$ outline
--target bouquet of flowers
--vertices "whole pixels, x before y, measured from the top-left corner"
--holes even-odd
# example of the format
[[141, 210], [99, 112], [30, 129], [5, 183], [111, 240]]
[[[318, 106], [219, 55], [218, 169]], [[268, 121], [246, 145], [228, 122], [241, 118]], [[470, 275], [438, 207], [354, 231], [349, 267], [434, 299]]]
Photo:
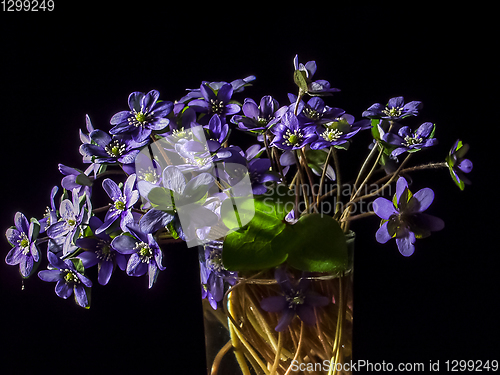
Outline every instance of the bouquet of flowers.
[[[237, 372], [223, 367], [233, 365], [243, 374], [350, 373], [344, 365], [351, 358], [352, 314], [352, 261], [355, 236], [350, 222], [378, 215], [381, 224], [373, 230], [375, 240], [383, 244], [393, 239], [402, 256], [412, 256], [416, 241], [444, 228], [443, 220], [425, 212], [433, 202], [434, 192], [429, 187], [410, 192], [409, 173], [427, 169], [447, 169], [456, 185], [463, 190], [473, 163], [465, 157], [469, 146], [458, 139], [442, 162], [406, 166], [414, 153], [437, 145], [436, 125], [428, 121], [412, 129], [405, 120], [418, 115], [423, 103], [416, 101], [405, 103], [403, 96], [389, 99], [387, 104], [372, 104], [358, 121], [342, 109], [327, 105], [323, 99], [339, 91], [326, 80], [314, 80], [316, 62], [301, 63], [295, 56], [293, 78], [298, 90], [296, 94], [288, 94], [289, 104], [281, 106], [270, 94], [256, 100], [246, 97], [241, 104], [236, 98], [256, 79], [252, 76], [230, 82], [203, 82], [198, 89], [190, 89], [185, 96], [175, 102], [162, 100], [158, 91], [134, 92], [128, 98], [128, 108], [112, 116], [109, 130], [96, 129], [87, 115], [85, 132], [80, 130], [80, 153], [88, 167], [84, 170], [60, 164], [61, 184], [52, 188], [44, 217], [27, 219], [21, 212], [15, 213], [14, 224], [5, 234], [12, 248], [6, 256], [6, 264], [18, 265], [22, 279], [37, 274], [42, 281], [55, 282], [56, 295], [67, 300], [72, 294], [77, 304], [90, 309], [92, 284], [86, 270], [97, 265], [97, 282], [105, 286], [118, 268], [130, 276], [147, 276], [150, 289], [163, 269], [162, 256], [172, 242], [185, 241], [188, 247], [198, 247], [210, 374]], [[371, 132], [367, 156], [358, 171], [346, 178], [340, 160], [361, 132]], [[211, 323], [225, 339], [218, 345], [208, 335]], [[108, 204], [96, 208], [96, 199], [105, 197]], [[248, 136], [250, 146], [244, 148], [243, 134]], [[47, 268], [36, 272], [41, 263]]]

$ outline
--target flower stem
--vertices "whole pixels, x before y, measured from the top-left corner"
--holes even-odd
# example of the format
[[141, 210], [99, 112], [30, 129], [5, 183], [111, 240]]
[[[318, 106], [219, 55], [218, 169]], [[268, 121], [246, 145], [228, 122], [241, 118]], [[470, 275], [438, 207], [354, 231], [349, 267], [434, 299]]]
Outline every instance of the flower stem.
[[232, 344], [231, 340], [229, 340], [220, 351], [219, 351], [214, 359], [211, 370], [211, 375], [217, 375], [219, 369], [220, 363], [225, 354], [231, 349], [232, 345]]
[[277, 172], [277, 168], [276, 166], [269, 147], [267, 136], [267, 132], [265, 132], [261, 135], [263, 135], [264, 144], [269, 161], [270, 159], [272, 170], [276, 172]]
[[337, 320], [336, 333], [334, 341], [333, 351], [330, 363], [330, 367], [328, 375], [333, 375], [337, 374], [336, 365], [340, 356], [340, 352], [342, 335], [342, 330], [345, 308], [345, 298], [344, 294], [343, 277], [339, 277], [339, 304]]
[[308, 166], [307, 164], [307, 160], [304, 148], [301, 148], [300, 151], [301, 152], [304, 165], [303, 165], [307, 175], [310, 186], [311, 196], [312, 194], [312, 201], [314, 202], [316, 200], [314, 190], [314, 181], [311, 170]]
[[47, 237], [43, 237], [43, 238], [36, 239], [36, 245], [42, 244], [49, 241], [51, 239], [48, 236]]
[[[297, 150], [294, 151], [296, 152], [293, 152], [299, 175], [300, 182], [299, 183], [303, 191], [303, 193], [304, 197], [303, 197], [306, 207], [306, 211], [310, 210], [309, 209], [309, 200], [304, 186], [303, 186], [305, 182], [305, 178], [304, 173], [297, 154]], [[296, 203], [296, 207], [298, 206]], [[298, 193], [297, 191], [296, 194]]]
[[342, 219], [341, 222], [350, 221], [356, 220], [371, 216], [375, 215], [375, 212], [371, 211], [365, 213], [352, 216], [347, 217]]
[[353, 186], [353, 189], [355, 192], [359, 181], [366, 171], [366, 170], [368, 167], [370, 159], [374, 156], [377, 150], [377, 144], [375, 144], [373, 148], [371, 150], [364, 162], [359, 172], [355, 182]]
[[381, 187], [372, 193], [361, 196], [355, 199], [352, 199], [348, 204], [354, 203], [360, 201], [360, 200], [372, 197], [376, 195], [380, 192], [382, 191], [390, 185], [402, 171], [402, 167], [407, 163], [412, 154], [408, 154], [399, 167], [393, 174], [389, 175], [390, 176], [389, 181], [388, 181]]
[[[335, 167], [336, 176], [337, 184], [337, 191], [335, 215], [340, 211], [341, 203], [341, 177], [339, 165], [339, 161], [338, 156], [335, 150], [333, 150], [333, 156]], [[334, 147], [330, 148], [333, 149]]]
[[301, 100], [305, 93], [302, 89], [299, 89], [299, 92], [296, 101], [294, 111], [294, 115], [297, 116], [298, 112], [298, 107]]
[[378, 155], [371, 169], [368, 174], [358, 188], [353, 194], [351, 197], [350, 201], [351, 201], [357, 197], [361, 191], [363, 186], [368, 182], [376, 168], [382, 155], [383, 155], [384, 149], [381, 145], [380, 150]]
[[[402, 174], [420, 170], [435, 169], [443, 168], [447, 168], [447, 163], [445, 162], [437, 162], [433, 163], [429, 163], [407, 168], [400, 170], [400, 174]], [[392, 174], [390, 174], [385, 176], [374, 182], [375, 186], [381, 183], [390, 178], [391, 178]]]
[[106, 171], [99, 174], [95, 177], [90, 176], [89, 179], [93, 181], [94, 181], [100, 178], [110, 175], [123, 175], [125, 172], [121, 169], [114, 169], [110, 170], [106, 170]]
[[[156, 145], [157, 148], [164, 160], [164, 161], [167, 165], [171, 165], [172, 163], [165, 152], [165, 151], [162, 146], [158, 144], [160, 143], [159, 141]], [[156, 141], [153, 135], [150, 136], [153, 143], [150, 146], [156, 143]], [[150, 151], [151, 153], [151, 148]]]
[[[231, 318], [228, 323], [229, 327], [230, 336], [234, 354], [239, 365], [242, 371], [243, 375], [251, 375], [250, 371], [245, 360], [244, 353], [243, 355], [241, 344], [242, 343], [239, 337], [238, 333]], [[234, 319], [234, 311], [233, 307], [232, 300], [229, 293], [227, 303], [228, 311]]]
[[320, 182], [319, 188], [316, 201], [316, 206], [319, 205], [321, 193], [322, 193], [322, 189], [324, 182], [327, 170], [331, 156], [334, 151], [332, 147], [334, 146], [330, 147], [324, 166], [321, 177]]
[[280, 359], [280, 355], [283, 345], [283, 332], [279, 332], [278, 339], [278, 345], [276, 350], [275, 359], [272, 367], [270, 371], [270, 375], [278, 375], [276, 371], [278, 367]]
[[286, 375], [292, 374], [291, 373], [293, 366], [294, 363], [297, 363], [297, 359], [299, 355], [300, 351], [302, 347], [303, 341], [303, 337], [304, 325], [303, 321], [301, 321], [301, 325], [299, 339], [298, 346], [294, 357], [291, 363], [292, 363], [287, 370], [285, 374]]
[[92, 212], [92, 213], [96, 214], [95, 213], [103, 212], [107, 210], [108, 210], [111, 205], [112, 204], [107, 204], [109, 205], [98, 208], [93, 209]]

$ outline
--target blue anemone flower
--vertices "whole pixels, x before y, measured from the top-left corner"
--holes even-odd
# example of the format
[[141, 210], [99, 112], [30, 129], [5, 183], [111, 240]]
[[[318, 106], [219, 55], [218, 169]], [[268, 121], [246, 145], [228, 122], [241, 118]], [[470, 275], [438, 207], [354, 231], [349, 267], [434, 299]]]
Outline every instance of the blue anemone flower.
[[138, 142], [142, 142], [148, 139], [153, 131], [160, 131], [166, 128], [169, 124], [169, 119], [165, 118], [172, 110], [174, 104], [169, 101], [158, 101], [160, 93], [156, 90], [152, 90], [146, 94], [139, 92], [134, 92], [129, 95], [128, 102], [130, 111], [122, 111], [117, 113], [111, 118], [110, 123], [115, 126], [110, 130], [110, 134], [129, 134], [132, 139]]
[[204, 99], [198, 99], [192, 100], [189, 104], [189, 106], [198, 112], [212, 114], [216, 114], [222, 117], [224, 116], [236, 114], [240, 111], [240, 107], [236, 104], [230, 103], [231, 97], [234, 90], [231, 84], [225, 82], [221, 87], [215, 90], [207, 84], [202, 84], [200, 87], [200, 92]]
[[470, 180], [464, 175], [471, 172], [473, 168], [473, 163], [469, 159], [465, 158], [465, 154], [469, 151], [469, 144], [463, 144], [461, 140], [457, 140], [454, 144], [446, 158], [446, 162], [453, 180], [460, 189], [464, 190], [466, 184], [471, 184]]
[[[41, 280], [48, 282], [57, 282], [55, 289], [56, 294], [61, 298], [67, 299], [74, 293], [76, 303], [81, 306], [87, 308], [89, 307], [89, 301], [85, 287], [90, 288], [92, 284], [91, 280], [86, 277], [83, 273], [83, 266], [80, 259], [73, 258], [71, 259], [62, 260], [53, 253], [49, 251], [47, 255], [49, 262], [49, 270], [44, 270], [39, 272], [38, 275]], [[81, 267], [77, 267], [78, 263]]]
[[411, 116], [416, 116], [418, 112], [422, 107], [422, 102], [418, 101], [412, 101], [405, 104], [403, 96], [390, 98], [386, 106], [379, 103], [375, 103], [362, 113], [362, 116], [365, 117], [377, 119], [385, 119], [393, 121], [397, 121], [406, 117]]
[[8, 253], [5, 260], [8, 265], [19, 265], [19, 270], [22, 276], [25, 278], [29, 277], [34, 268], [34, 264], [39, 261], [40, 258], [39, 251], [36, 244], [36, 239], [39, 232], [40, 225], [38, 223], [34, 222], [29, 223], [24, 214], [17, 212], [14, 217], [15, 227], [9, 228], [6, 232], [7, 239], [13, 247]]
[[89, 220], [89, 225], [95, 235], [88, 237], [80, 238], [75, 241], [76, 246], [85, 250], [76, 257], [81, 259], [84, 267], [88, 268], [98, 264], [98, 282], [102, 285], [107, 285], [116, 265], [123, 271], [126, 269], [127, 261], [125, 255], [119, 253], [111, 247], [111, 237], [104, 232], [97, 234], [96, 232], [98, 228], [102, 226], [103, 222], [98, 217], [94, 216]]
[[413, 152], [436, 145], [438, 143], [437, 139], [433, 137], [434, 129], [435, 127], [433, 123], [429, 122], [425, 122], [414, 132], [412, 132], [409, 126], [405, 126], [398, 130], [398, 134], [389, 133], [385, 133], [382, 138], [386, 142], [397, 147], [392, 151], [391, 156], [395, 157], [405, 152]]
[[281, 119], [281, 121], [274, 126], [271, 130], [275, 136], [271, 145], [279, 148], [283, 150], [293, 150], [300, 149], [306, 145], [316, 140], [317, 136], [315, 133], [316, 126], [313, 125], [309, 126], [300, 126], [296, 115], [288, 111]]
[[237, 124], [239, 129], [245, 131], [261, 131], [270, 128], [281, 119], [281, 118], [288, 110], [286, 106], [280, 108], [277, 100], [266, 94], [260, 101], [259, 105], [252, 99], [246, 98], [242, 107], [243, 115], [234, 115], [231, 122]]
[[280, 286], [282, 291], [282, 295], [267, 297], [262, 300], [260, 305], [263, 310], [269, 312], [280, 312], [283, 314], [274, 330], [281, 332], [287, 328], [297, 314], [306, 325], [314, 325], [316, 322], [315, 308], [328, 305], [332, 301], [328, 297], [319, 295], [309, 289], [310, 281], [307, 277], [302, 277], [298, 283], [294, 282], [282, 267], [276, 269], [275, 274], [275, 278]]
[[166, 270], [162, 263], [162, 252], [153, 235], [142, 233], [136, 226], [129, 226], [128, 230], [132, 236], [125, 234], [115, 237], [111, 243], [112, 248], [124, 255], [131, 255], [127, 264], [126, 273], [130, 276], [141, 276], [148, 273], [149, 285], [150, 289], [155, 282], [160, 271]]
[[97, 229], [96, 234], [99, 234], [107, 229], [118, 219], [120, 219], [120, 226], [123, 231], [127, 233], [127, 225], [133, 224], [134, 220], [131, 210], [133, 206], [139, 199], [139, 191], [134, 189], [136, 178], [136, 174], [132, 174], [127, 179], [124, 185], [123, 194], [115, 182], [109, 178], [104, 180], [102, 185], [107, 194], [113, 201], [113, 202], [106, 214], [103, 225]]
[[413, 194], [409, 191], [407, 182], [404, 177], [400, 177], [397, 182], [396, 187], [396, 193], [392, 201], [381, 197], [377, 198], [373, 203], [374, 213], [382, 219], [382, 224], [376, 233], [376, 240], [380, 243], [385, 243], [394, 237], [400, 253], [405, 256], [413, 255], [415, 248], [414, 244], [417, 238], [424, 238], [430, 235], [432, 231], [438, 231], [444, 228], [444, 223], [441, 219], [423, 212], [430, 206], [434, 199], [434, 193], [432, 189], [428, 188], [424, 188]]

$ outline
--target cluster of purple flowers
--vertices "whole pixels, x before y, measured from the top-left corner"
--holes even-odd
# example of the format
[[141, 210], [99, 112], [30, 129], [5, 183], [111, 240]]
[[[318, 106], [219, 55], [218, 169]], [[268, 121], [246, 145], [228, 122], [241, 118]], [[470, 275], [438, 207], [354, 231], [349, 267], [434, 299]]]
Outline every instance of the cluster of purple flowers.
[[[41, 259], [40, 245], [46, 244], [48, 267], [37, 274], [41, 280], [56, 283], [55, 291], [60, 298], [67, 298], [74, 294], [76, 302], [83, 307], [89, 308], [89, 292], [93, 282], [85, 274], [87, 269], [97, 265], [99, 285], [107, 285], [117, 266], [129, 276], [147, 275], [150, 289], [165, 267], [162, 263], [164, 244], [180, 239], [191, 245], [206, 244], [200, 260], [202, 294], [215, 310], [223, 298], [226, 288], [236, 282], [238, 274], [227, 270], [222, 263], [222, 242], [213, 240], [221, 238], [228, 232], [220, 214], [225, 201], [241, 197], [265, 194], [271, 187], [284, 182], [290, 167], [300, 161], [314, 172], [335, 180], [335, 172], [325, 159], [331, 149], [346, 150], [359, 132], [371, 128], [377, 144], [395, 161], [402, 154], [415, 152], [436, 144], [435, 125], [425, 122], [416, 129], [400, 125], [400, 120], [417, 115], [422, 105], [415, 101], [405, 104], [402, 97], [391, 98], [387, 105], [375, 104], [363, 113], [365, 119], [357, 120], [342, 109], [328, 106], [322, 98], [338, 91], [325, 80], [312, 81], [317, 69], [315, 62], [299, 63], [297, 56], [294, 60], [295, 76], [300, 95], [288, 94], [289, 104], [282, 106], [268, 94], [257, 101], [246, 97], [241, 105], [232, 96], [241, 93], [256, 78], [252, 76], [230, 82], [204, 82], [176, 102], [160, 100], [159, 91], [133, 92], [128, 96], [128, 109], [113, 114], [108, 131], [95, 128], [87, 115], [85, 131], [80, 131], [80, 152], [87, 167], [84, 171], [60, 164], [62, 193], [57, 205], [55, 201], [59, 188], [54, 186], [50, 195], [50, 206], [43, 218], [29, 220], [20, 212], [15, 215], [15, 225], [7, 230], [6, 236], [12, 247], [6, 257], [7, 264], [19, 266], [21, 275], [26, 278], [33, 274]], [[434, 193], [428, 188], [411, 195], [406, 181], [402, 176], [397, 182], [397, 193], [393, 200], [379, 198], [374, 202], [375, 212], [383, 221], [375, 237], [382, 244], [394, 237], [401, 253], [407, 257], [414, 252], [414, 241], [444, 227], [441, 220], [424, 212], [433, 201]], [[283, 268], [278, 268], [275, 275], [284, 294], [261, 301], [262, 310], [284, 313], [275, 330], [283, 331], [297, 314], [307, 324], [315, 324], [314, 308], [330, 304], [331, 298], [308, 293], [306, 280], [294, 285]], [[447, 158], [448, 167], [456, 183], [462, 188], [468, 181], [463, 174], [471, 171], [472, 163], [463, 156], [469, 147], [457, 142]], [[259, 142], [244, 150], [228, 141], [232, 129], [256, 135]], [[94, 208], [92, 199], [96, 185], [102, 188], [108, 197], [108, 206]], [[298, 150], [325, 153], [317, 166], [313, 160], [304, 161]], [[301, 212], [290, 211], [296, 222]]]

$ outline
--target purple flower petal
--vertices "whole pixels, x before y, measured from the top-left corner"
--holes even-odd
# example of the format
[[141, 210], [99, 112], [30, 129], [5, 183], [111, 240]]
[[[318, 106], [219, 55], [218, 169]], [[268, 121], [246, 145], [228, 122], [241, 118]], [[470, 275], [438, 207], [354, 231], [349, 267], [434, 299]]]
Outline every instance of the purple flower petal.
[[30, 246], [30, 250], [31, 256], [32, 256], [34, 261], [37, 262], [39, 261], [39, 252], [35, 242], [32, 242]]
[[434, 199], [434, 192], [432, 189], [428, 188], [423, 188], [414, 194], [411, 200], [415, 200], [419, 202], [418, 203], [415, 208], [415, 210], [411, 210], [411, 212], [422, 212], [424, 211], [430, 206]]
[[155, 261], [157, 266], [160, 271], [164, 271], [166, 268], [166, 267], [162, 265], [163, 253], [161, 250], [157, 250], [159, 251], [156, 251], [154, 257], [155, 257]]
[[472, 171], [473, 167], [473, 163], [468, 159], [463, 159], [455, 166], [464, 173], [469, 173]]
[[13, 228], [9, 228], [6, 232], [6, 237], [9, 242], [10, 243], [14, 245], [18, 243], [17, 242], [20, 238], [20, 233], [22, 233], [18, 230]]
[[325, 306], [329, 304], [331, 300], [327, 297], [310, 293], [306, 295], [305, 303], [310, 306], [319, 307]]
[[431, 122], [426, 122], [421, 125], [420, 126], [415, 133], [415, 135], [421, 138], [425, 138], [429, 137], [430, 134], [434, 127], [434, 124]]
[[[219, 90], [217, 94], [217, 99], [218, 99], [223, 102], [226, 103], [230, 100], [233, 93], [233, 87], [229, 84], [224, 84]], [[239, 108], [238, 106], [238, 110], [239, 112]]]
[[20, 272], [23, 277], [28, 277], [31, 273], [33, 269], [33, 266], [34, 262], [32, 257], [29, 257], [25, 256], [21, 261], [19, 264], [20, 266]]
[[423, 213], [421, 213], [417, 215], [416, 214], [413, 220], [416, 225], [421, 229], [429, 231], [439, 231], [443, 229], [445, 225], [444, 221], [441, 219], [432, 215], [427, 214]]
[[119, 266], [120, 270], [125, 271], [127, 266], [127, 263], [128, 261], [126, 256], [122, 254], [118, 253], [115, 256], [116, 264]]
[[170, 121], [169, 119], [165, 118], [161, 118], [157, 120], [149, 124], [148, 123], [148, 128], [151, 130], [159, 131], [165, 128], [169, 125]]
[[16, 246], [9, 251], [5, 259], [5, 262], [9, 265], [16, 265], [20, 263], [23, 259], [25, 257], [22, 252], [18, 246]]
[[65, 220], [69, 218], [73, 218], [75, 211], [73, 205], [73, 203], [68, 199], [66, 199], [61, 202], [59, 212], [61, 218]]
[[[97, 129], [90, 133], [90, 138], [98, 145], [104, 148], [105, 147], [112, 141], [112, 137], [108, 134], [101, 130]], [[128, 111], [125, 111], [125, 113], [128, 118]]]
[[73, 288], [68, 285], [64, 279], [59, 279], [56, 285], [55, 290], [56, 294], [61, 298], [67, 299], [71, 296], [73, 292]]
[[156, 90], [150, 90], [146, 95], [142, 97], [141, 103], [141, 107], [145, 109], [143, 110], [149, 111], [154, 104], [155, 104], [159, 97], [160, 93]]
[[77, 284], [74, 287], [75, 297], [77, 304], [81, 306], [82, 307], [87, 307], [88, 305], [88, 300], [85, 289], [83, 285]]
[[376, 234], [376, 238], [377, 242], [383, 244], [389, 241], [392, 237], [389, 233], [388, 228], [388, 222], [386, 222], [377, 230]]
[[313, 307], [306, 304], [301, 304], [303, 305], [298, 305], [296, 309], [297, 314], [302, 321], [307, 325], [313, 325], [316, 323], [316, 319]]
[[404, 191], [404, 190], [408, 188], [408, 184], [405, 178], [400, 176], [396, 184], [396, 191], [397, 201], [399, 205], [400, 199], [401, 197]]
[[[400, 128], [398, 132], [399, 136], [403, 139], [408, 136], [410, 137], [412, 136], [412, 132], [410, 127], [408, 126], [404, 126]], [[388, 133], [388, 135], [390, 134], [392, 133]]]
[[109, 157], [109, 156], [105, 150], [101, 147], [97, 145], [89, 144], [84, 144], [80, 146], [80, 150], [84, 155], [91, 156], [105, 157]]
[[128, 111], [121, 111], [112, 116], [110, 123], [112, 125], [117, 125], [123, 122], [126, 122], [128, 118], [129, 116], [130, 118], [130, 112]]
[[283, 314], [280, 319], [277, 326], [276, 325], [275, 329], [277, 332], [281, 332], [285, 330], [289, 325], [295, 316], [296, 314], [294, 310], [292, 309], [287, 309], [283, 311]]
[[[93, 251], [84, 251], [77, 256], [77, 258], [81, 259], [83, 264], [84, 268], [88, 268], [93, 266], [97, 264], [98, 263], [98, 259], [96, 253]], [[83, 238], [85, 239], [78, 240], [76, 241], [76, 245], [80, 247], [83, 247], [78, 244], [78, 242], [82, 240], [86, 240], [87, 238]], [[92, 240], [91, 237], [87, 239]], [[95, 248], [95, 245], [92, 247], [90, 248]]]
[[62, 273], [58, 270], [43, 270], [38, 273], [39, 278], [44, 281], [49, 282], [54, 282], [59, 281], [62, 277]]
[[104, 261], [100, 263], [100, 266], [98, 274], [98, 281], [100, 285], [106, 285], [109, 281], [113, 271], [114, 266], [112, 261]]
[[148, 264], [143, 262], [137, 253], [133, 253], [135, 254], [132, 254], [128, 262], [126, 272], [129, 276], [141, 276], [145, 274], [148, 270]]
[[174, 216], [165, 212], [153, 209], [151, 209], [141, 218], [139, 223], [141, 231], [145, 233], [153, 233], [161, 228], [166, 226], [170, 222], [173, 220]]
[[88, 278], [85, 276], [79, 273], [76, 273], [76, 274], [78, 278], [85, 286], [90, 287], [92, 286], [92, 281]]
[[108, 178], [106, 178], [103, 182], [102, 184], [103, 188], [111, 199], [115, 201], [120, 198], [122, 194], [117, 184], [112, 180]]
[[408, 230], [403, 231], [405, 232], [403, 236], [399, 237], [396, 238], [396, 243], [401, 254], [406, 257], [410, 256], [414, 253], [415, 247], [414, 248], [414, 243], [416, 239], [414, 233]]
[[27, 234], [29, 229], [29, 223], [25, 215], [20, 212], [16, 212], [14, 219], [14, 222], [17, 229], [21, 232], [23, 232]]
[[[206, 84], [202, 84], [200, 87], [200, 91], [202, 95], [205, 100], [205, 104], [207, 104], [207, 110], [208, 108], [208, 103], [211, 99], [215, 100], [216, 98], [216, 96], [212, 89]], [[194, 100], [189, 103], [190, 107], [191, 106], [194, 104], [192, 103], [198, 100]]]
[[140, 92], [134, 92], [129, 95], [128, 101], [129, 107], [131, 110], [135, 110], [137, 112], [141, 111], [141, 107], [143, 96], [144, 98], [144, 93]]
[[61, 237], [68, 233], [69, 230], [65, 221], [60, 221], [48, 227], [47, 234], [49, 238], [55, 239], [59, 237]]
[[378, 197], [373, 203], [373, 208], [376, 215], [383, 219], [388, 220], [393, 215], [398, 214], [398, 212], [395, 208], [393, 202], [386, 199], [382, 197]]
[[256, 104], [253, 100], [247, 98], [244, 103], [242, 107], [243, 112], [246, 116], [251, 118], [258, 119], [260, 112], [257, 105]]
[[260, 303], [261, 308], [265, 311], [270, 312], [279, 312], [287, 308], [287, 302], [285, 297], [283, 296], [272, 296], [270, 297], [264, 298]]
[[164, 169], [163, 174], [163, 178], [164, 186], [169, 189], [179, 194], [182, 194], [185, 188], [186, 184], [186, 179], [180, 170], [175, 166], [169, 166]]
[[388, 107], [390, 108], [394, 108], [403, 107], [404, 103], [404, 97], [400, 96], [401, 97], [396, 97], [389, 99], [388, 103]]
[[148, 267], [148, 287], [151, 288], [155, 282], [159, 273], [159, 270], [157, 265], [156, 262], [149, 262]]
[[116, 237], [115, 237], [111, 243], [111, 247], [121, 254], [131, 254], [136, 252], [135, 248], [137, 241], [137, 240], [127, 235], [121, 235]]
[[129, 226], [134, 224], [135, 220], [131, 211], [126, 211], [121, 214], [120, 228], [121, 228], [123, 232], [125, 232], [129, 231]]

